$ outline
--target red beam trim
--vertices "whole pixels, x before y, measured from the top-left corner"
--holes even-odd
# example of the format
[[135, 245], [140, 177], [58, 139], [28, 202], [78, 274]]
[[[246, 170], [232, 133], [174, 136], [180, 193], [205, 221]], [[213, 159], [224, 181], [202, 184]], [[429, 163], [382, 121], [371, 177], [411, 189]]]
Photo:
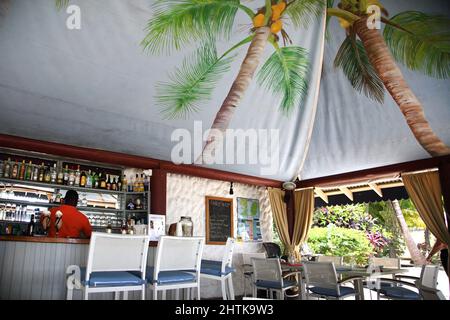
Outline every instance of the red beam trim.
[[378, 167], [340, 174], [305, 180], [297, 182], [297, 187], [301, 188], [310, 187], [333, 187], [341, 185], [350, 184], [376, 179], [391, 177], [406, 172], [424, 170], [438, 167], [441, 162], [450, 162], [450, 155], [442, 156], [424, 159]]
[[281, 182], [279, 181], [234, 173], [191, 165], [176, 165], [171, 162], [133, 155], [90, 148], [69, 145], [20, 137], [10, 135], [0, 134], [0, 146], [10, 148], [43, 153], [91, 161], [144, 169], [164, 169], [171, 173], [176, 173], [216, 180], [231, 181], [245, 184], [272, 187], [281, 187]]

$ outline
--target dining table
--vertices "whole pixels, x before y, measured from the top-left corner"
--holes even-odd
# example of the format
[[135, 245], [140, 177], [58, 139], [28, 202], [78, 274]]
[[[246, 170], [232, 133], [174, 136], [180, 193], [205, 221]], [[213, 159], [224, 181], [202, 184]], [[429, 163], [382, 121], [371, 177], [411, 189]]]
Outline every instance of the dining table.
[[[365, 300], [364, 291], [364, 281], [369, 283], [373, 282], [373, 287], [376, 288], [376, 279], [388, 276], [394, 276], [398, 274], [403, 274], [408, 272], [408, 269], [400, 268], [370, 267], [371, 266], [365, 267], [343, 265], [341, 266], [336, 266], [336, 272], [340, 279], [344, 280], [353, 277], [357, 277], [352, 281], [356, 292], [355, 299], [358, 300]], [[302, 279], [304, 279], [302, 272], [303, 272], [303, 262], [282, 262], [281, 267], [283, 272], [292, 272], [299, 271], [302, 275]], [[306, 296], [306, 290], [305, 281], [300, 281], [300, 295], [303, 300]]]

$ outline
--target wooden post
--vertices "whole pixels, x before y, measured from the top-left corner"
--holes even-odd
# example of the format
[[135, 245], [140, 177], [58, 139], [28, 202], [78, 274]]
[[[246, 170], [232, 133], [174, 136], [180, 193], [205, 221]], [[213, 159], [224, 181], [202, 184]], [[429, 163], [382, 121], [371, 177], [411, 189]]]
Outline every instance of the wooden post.
[[159, 169], [153, 169], [151, 178], [150, 183], [151, 200], [150, 209], [151, 214], [157, 214], [166, 215], [167, 190], [167, 171]]

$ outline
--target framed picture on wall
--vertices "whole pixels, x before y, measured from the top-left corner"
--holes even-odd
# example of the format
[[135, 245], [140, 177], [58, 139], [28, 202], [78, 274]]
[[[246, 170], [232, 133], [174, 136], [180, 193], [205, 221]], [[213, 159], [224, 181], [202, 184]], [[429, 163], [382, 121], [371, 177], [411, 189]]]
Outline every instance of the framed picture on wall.
[[255, 199], [245, 198], [237, 197], [237, 204], [238, 226], [237, 236], [244, 241], [253, 241], [262, 239], [260, 227], [260, 213], [259, 200]]
[[206, 196], [205, 200], [206, 216], [206, 244], [221, 245], [225, 244], [228, 237], [233, 237], [233, 198], [225, 198]]

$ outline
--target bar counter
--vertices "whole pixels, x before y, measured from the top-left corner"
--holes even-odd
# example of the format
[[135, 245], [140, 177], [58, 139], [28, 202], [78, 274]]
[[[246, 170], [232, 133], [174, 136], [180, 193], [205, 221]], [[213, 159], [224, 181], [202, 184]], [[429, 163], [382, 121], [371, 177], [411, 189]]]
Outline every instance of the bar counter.
[[[58, 300], [65, 299], [66, 293], [66, 268], [71, 265], [86, 266], [89, 244], [89, 239], [59, 238], [36, 236], [32, 237], [9, 235], [0, 235], [0, 300], [15, 299], [27, 300], [32, 299], [54, 299]], [[148, 251], [148, 265], [153, 265], [157, 242], [152, 242]], [[92, 299], [112, 299], [113, 297], [106, 294], [93, 294]], [[130, 292], [129, 299], [139, 299], [139, 293]], [[81, 299], [81, 292], [74, 292], [74, 299]]]

